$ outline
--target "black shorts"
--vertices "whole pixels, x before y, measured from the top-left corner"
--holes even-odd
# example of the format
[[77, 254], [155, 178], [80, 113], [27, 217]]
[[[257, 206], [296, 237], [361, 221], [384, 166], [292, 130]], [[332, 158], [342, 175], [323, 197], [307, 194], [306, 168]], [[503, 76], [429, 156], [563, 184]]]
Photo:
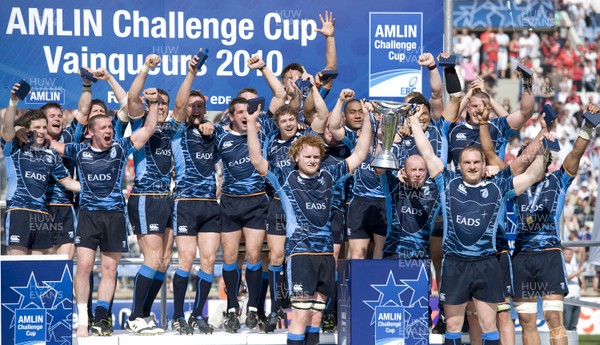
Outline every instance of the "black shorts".
[[335, 258], [331, 255], [297, 254], [289, 257], [286, 263], [288, 290], [291, 297], [298, 296], [306, 297], [311, 296], [318, 292], [326, 296], [332, 296], [336, 288], [335, 279]]
[[68, 243], [74, 243], [75, 231], [77, 224], [77, 219], [73, 205], [48, 205], [49, 218], [53, 229], [52, 234], [52, 239], [53, 245], [58, 246]]
[[80, 210], [78, 213], [78, 220], [75, 241], [75, 246], [89, 248], [95, 251], [99, 247], [101, 252], [128, 252], [129, 248], [127, 239], [128, 235], [126, 217], [123, 211], [96, 211]]
[[443, 219], [442, 217], [438, 217], [435, 222], [434, 225], [433, 229], [430, 235], [430, 236], [437, 237], [443, 237]]
[[282, 206], [281, 200], [278, 198], [271, 198], [270, 201], [267, 215], [266, 224], [267, 235], [286, 236], [286, 230], [285, 213]]
[[47, 213], [21, 209], [7, 210], [6, 217], [5, 230], [7, 246], [20, 246], [28, 249], [39, 250], [48, 249], [53, 247], [51, 229], [49, 225], [49, 214]]
[[221, 196], [220, 203], [222, 218], [221, 222], [222, 228], [222, 232], [230, 232], [240, 230], [244, 227], [262, 230], [266, 230], [266, 219], [269, 206], [269, 200], [266, 194], [249, 196], [235, 197], [224, 195]]
[[512, 259], [514, 270], [514, 291], [515, 289], [514, 297], [527, 299], [541, 297], [554, 294], [563, 295], [568, 295], [568, 285], [566, 276], [563, 256], [561, 250], [544, 250], [535, 252], [519, 252], [514, 254]]
[[350, 202], [348, 206], [347, 220], [348, 234], [348, 239], [366, 239], [371, 238], [374, 233], [385, 237], [387, 234], [387, 220], [385, 199], [370, 199], [358, 197], [355, 196]]
[[497, 254], [497, 259], [498, 259], [503, 280], [503, 285], [504, 293], [505, 297], [510, 297], [514, 296], [514, 290], [513, 273], [512, 260], [509, 251], [503, 251]]
[[346, 236], [346, 225], [344, 212], [335, 208], [332, 208], [330, 229], [332, 233], [333, 243], [336, 244], [343, 244], [345, 240]]
[[174, 236], [195, 236], [200, 232], [221, 232], [221, 211], [218, 203], [214, 200], [190, 200], [183, 199], [174, 201], [173, 222]]
[[163, 234], [166, 228], [170, 228], [172, 224], [173, 201], [169, 195], [131, 195], [128, 200], [127, 206], [128, 216], [132, 231], [135, 235], [156, 234]]
[[465, 303], [473, 298], [490, 303], [500, 303], [504, 301], [502, 277], [498, 260], [495, 256], [490, 256], [474, 259], [465, 259], [446, 256], [443, 260], [442, 265], [440, 295], [439, 299], [441, 303], [452, 305], [457, 305]]

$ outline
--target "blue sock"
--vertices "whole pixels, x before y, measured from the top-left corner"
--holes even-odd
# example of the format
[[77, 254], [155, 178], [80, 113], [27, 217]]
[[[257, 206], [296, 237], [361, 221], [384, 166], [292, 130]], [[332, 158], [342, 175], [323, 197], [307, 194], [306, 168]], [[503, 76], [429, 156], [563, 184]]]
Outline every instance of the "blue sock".
[[304, 345], [305, 343], [305, 334], [298, 334], [288, 333], [287, 340], [287, 345]]
[[155, 275], [151, 284], [149, 292], [147, 298], [144, 302], [143, 311], [143, 317], [150, 316], [152, 306], [165, 280], [166, 272], [157, 271]]
[[134, 285], [134, 290], [132, 312], [128, 320], [134, 320], [139, 317], [144, 317], [143, 312], [144, 303], [148, 296], [156, 271], [150, 267], [142, 264], [135, 278]]
[[182, 270], [178, 268], [175, 273], [173, 279], [174, 308], [173, 320], [174, 319], [176, 320], [184, 317], [183, 306], [188, 283], [189, 279], [190, 272]]
[[445, 334], [445, 338], [444, 345], [461, 345], [461, 341], [462, 333], [460, 332], [446, 332]]
[[499, 345], [500, 343], [500, 337], [498, 331], [494, 331], [494, 332], [483, 333], [482, 336], [482, 345]]
[[277, 312], [281, 307], [281, 303], [283, 296], [284, 274], [283, 269], [283, 265], [274, 266], [270, 265], [268, 266], [269, 270], [269, 287], [271, 298], [271, 312]]
[[106, 319], [108, 315], [108, 310], [110, 305], [110, 301], [98, 300], [95, 310], [95, 317], [94, 322], [98, 322], [103, 319]]
[[260, 294], [260, 289], [262, 285], [261, 281], [262, 277], [262, 261], [260, 260], [254, 264], [246, 263], [246, 270], [245, 274], [246, 278], [246, 282], [248, 287], [248, 307], [257, 307]]
[[195, 317], [201, 316], [202, 312], [210, 291], [214, 277], [214, 275], [206, 273], [202, 270], [198, 270], [198, 278], [196, 295], [193, 313], [191, 314]]
[[305, 344], [308, 345], [318, 345], [319, 343], [319, 336], [320, 328], [318, 327], [312, 327], [308, 326], [306, 327], [305, 338]]
[[239, 308], [238, 297], [239, 282], [241, 278], [240, 272], [236, 263], [231, 264], [223, 264], [223, 277], [227, 294], [227, 309], [234, 308]]

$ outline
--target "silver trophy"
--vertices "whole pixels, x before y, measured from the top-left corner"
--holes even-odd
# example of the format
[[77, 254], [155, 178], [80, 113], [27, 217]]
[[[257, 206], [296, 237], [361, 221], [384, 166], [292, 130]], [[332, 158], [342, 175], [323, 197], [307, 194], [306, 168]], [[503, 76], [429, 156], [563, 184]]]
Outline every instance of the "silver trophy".
[[375, 112], [381, 114], [380, 126], [382, 126], [382, 144], [383, 150], [375, 157], [371, 163], [372, 167], [376, 168], [398, 170], [399, 166], [398, 162], [395, 156], [391, 151], [398, 125], [403, 125], [407, 116], [414, 107], [414, 104], [380, 100], [370, 100]]

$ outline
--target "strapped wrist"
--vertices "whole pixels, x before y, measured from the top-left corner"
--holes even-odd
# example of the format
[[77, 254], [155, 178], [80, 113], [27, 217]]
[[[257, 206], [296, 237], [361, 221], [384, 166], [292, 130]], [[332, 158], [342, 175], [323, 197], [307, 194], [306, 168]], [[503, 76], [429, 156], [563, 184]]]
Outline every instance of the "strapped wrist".
[[430, 71], [435, 69], [437, 68], [437, 64], [433, 64], [435, 65], [428, 66], [428, 68]]
[[13, 100], [14, 99], [10, 99], [9, 102], [9, 107], [11, 106], [16, 107], [18, 105], [19, 99]]
[[142, 73], [148, 73], [150, 70], [150, 68], [144, 64], [141, 68], [139, 72]]

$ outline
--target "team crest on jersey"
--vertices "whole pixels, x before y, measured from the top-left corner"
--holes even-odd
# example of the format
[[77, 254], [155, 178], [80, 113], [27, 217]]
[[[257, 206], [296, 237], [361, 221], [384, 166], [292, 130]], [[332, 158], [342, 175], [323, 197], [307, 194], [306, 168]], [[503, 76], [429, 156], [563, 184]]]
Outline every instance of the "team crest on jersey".
[[461, 183], [458, 188], [458, 191], [464, 195], [467, 195], [467, 191], [465, 185]]
[[200, 137], [202, 136], [198, 129], [196, 128], [195, 127], [192, 131], [192, 134], [195, 136]]
[[427, 139], [431, 138], [430, 137], [430, 135], [429, 131], [427, 131], [424, 133]]
[[422, 190], [423, 196], [428, 196], [430, 193], [430, 188], [428, 186], [424, 186], [423, 188], [422, 186]]
[[115, 158], [117, 154], [116, 152], [116, 148], [114, 147], [112, 148], [111, 149], [110, 154], [110, 158], [113, 159]]
[[480, 190], [481, 197], [483, 198], [487, 198], [489, 196], [489, 192], [488, 192], [487, 188], [483, 188], [485, 189]]
[[407, 146], [412, 146], [412, 141], [409, 139], [405, 139], [404, 144]]
[[46, 156], [44, 158], [46, 163], [51, 164], [52, 164], [52, 156], [48, 155], [44, 155]]

